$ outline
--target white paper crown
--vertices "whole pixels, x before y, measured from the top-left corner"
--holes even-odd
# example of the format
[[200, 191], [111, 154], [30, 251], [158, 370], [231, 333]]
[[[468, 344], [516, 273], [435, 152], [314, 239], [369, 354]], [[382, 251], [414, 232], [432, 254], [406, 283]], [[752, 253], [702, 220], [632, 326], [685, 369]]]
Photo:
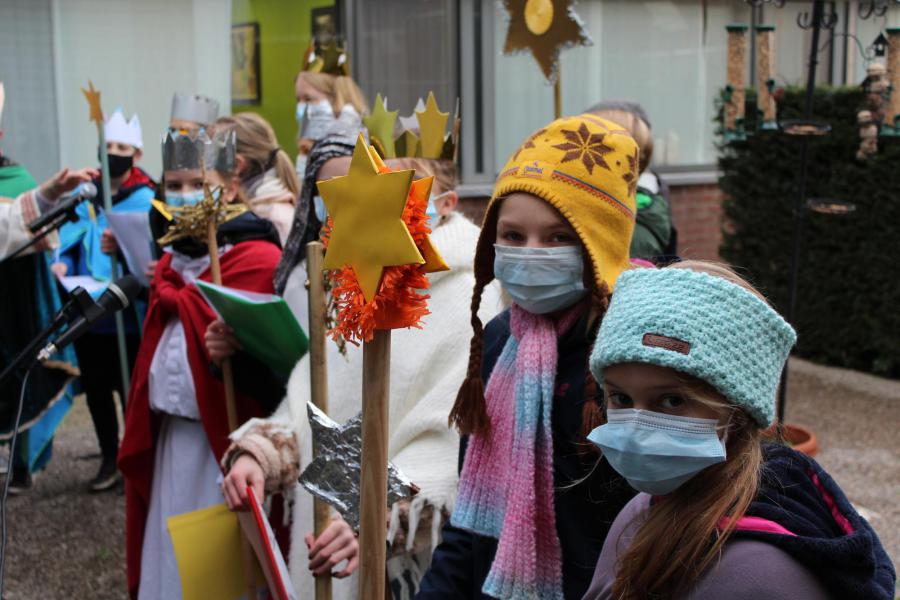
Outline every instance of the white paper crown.
[[121, 108], [117, 108], [112, 115], [106, 122], [104, 128], [105, 138], [107, 142], [115, 142], [127, 144], [139, 149], [143, 147], [141, 129], [139, 118], [136, 114], [132, 116], [131, 120], [126, 121]]
[[216, 100], [202, 95], [198, 95], [175, 93], [173, 97], [170, 118], [198, 123], [202, 126], [207, 126], [214, 122], [218, 117], [219, 111], [219, 104]]
[[217, 132], [211, 139], [203, 129], [193, 131], [169, 129], [162, 139], [163, 167], [164, 171], [197, 170], [202, 168], [224, 172], [234, 171], [235, 161], [236, 136], [234, 131]]

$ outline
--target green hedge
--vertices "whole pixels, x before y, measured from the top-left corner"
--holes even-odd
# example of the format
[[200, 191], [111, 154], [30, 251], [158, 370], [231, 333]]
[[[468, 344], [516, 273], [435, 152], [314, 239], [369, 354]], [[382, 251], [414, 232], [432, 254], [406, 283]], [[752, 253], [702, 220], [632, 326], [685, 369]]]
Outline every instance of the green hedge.
[[[825, 197], [855, 203], [856, 212], [841, 216], [806, 212], [805, 237], [801, 255], [796, 323], [799, 333], [797, 353], [813, 360], [900, 378], [900, 139], [879, 139], [879, 155], [863, 163], [854, 160], [859, 144], [856, 115], [864, 99], [860, 88], [817, 89], [814, 102], [814, 118], [832, 124], [831, 135], [811, 141], [807, 197]], [[741, 268], [783, 313], [787, 308], [792, 206], [796, 196], [799, 177], [799, 140], [774, 132], [758, 132], [742, 142], [723, 145], [720, 152], [721, 186], [726, 195], [722, 258]], [[804, 90], [788, 89], [779, 108], [781, 120], [801, 117]], [[756, 102], [752, 93], [748, 95], [748, 114]]]

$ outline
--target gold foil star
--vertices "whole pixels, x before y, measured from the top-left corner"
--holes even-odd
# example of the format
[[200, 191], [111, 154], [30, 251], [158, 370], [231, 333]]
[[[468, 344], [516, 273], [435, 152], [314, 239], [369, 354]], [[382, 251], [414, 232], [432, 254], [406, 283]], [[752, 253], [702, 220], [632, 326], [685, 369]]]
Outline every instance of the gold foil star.
[[573, 0], [503, 0], [510, 19], [504, 50], [506, 54], [529, 50], [537, 61], [542, 72], [550, 83], [555, 83], [558, 76], [559, 53], [563, 49], [578, 45], [590, 45], [592, 42], [581, 20], [575, 12], [573, 6]]
[[375, 100], [372, 114], [363, 118], [363, 122], [368, 131], [370, 139], [384, 158], [396, 158], [394, 139], [394, 130], [398, 115], [398, 111], [386, 111], [386, 101], [379, 93]]
[[411, 264], [421, 264], [425, 262], [402, 218], [414, 172], [410, 170], [385, 173], [379, 173], [376, 152], [366, 146], [364, 139], [360, 134], [352, 156], [348, 175], [318, 182], [317, 186], [334, 224], [324, 262], [324, 269], [340, 269], [348, 265], [353, 269], [366, 301], [371, 301], [377, 293], [384, 267]]
[[98, 123], [103, 123], [103, 115], [100, 100], [100, 92], [95, 89], [91, 80], [89, 80], [89, 89], [80, 88], [85, 97], [89, 105], [89, 120]]
[[207, 183], [204, 182], [204, 199], [195, 205], [175, 207], [167, 206], [163, 209], [157, 208], [163, 215], [174, 221], [170, 226], [166, 234], [157, 240], [159, 246], [167, 246], [178, 240], [189, 237], [205, 242], [208, 238], [208, 226], [211, 221], [216, 227], [241, 215], [250, 209], [244, 202], [225, 203], [221, 201], [221, 190], [218, 197], [214, 196]]
[[415, 112], [419, 125], [421, 145], [421, 155], [425, 158], [436, 159], [440, 158], [443, 151], [446, 125], [449, 118], [449, 113], [440, 111], [433, 93], [430, 92], [426, 103], [425, 110]]

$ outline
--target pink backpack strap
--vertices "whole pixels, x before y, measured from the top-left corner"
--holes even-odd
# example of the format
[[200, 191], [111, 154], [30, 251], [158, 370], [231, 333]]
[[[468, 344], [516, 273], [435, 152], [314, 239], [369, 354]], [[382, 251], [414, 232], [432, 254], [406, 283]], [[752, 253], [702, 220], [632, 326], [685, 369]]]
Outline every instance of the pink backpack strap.
[[[759, 517], [749, 516], [744, 516], [737, 520], [735, 530], [780, 534], [780, 535], [797, 536], [795, 534], [781, 525], [773, 521]], [[719, 521], [718, 528], [721, 530], [725, 529], [731, 522], [731, 517], [725, 516]]]

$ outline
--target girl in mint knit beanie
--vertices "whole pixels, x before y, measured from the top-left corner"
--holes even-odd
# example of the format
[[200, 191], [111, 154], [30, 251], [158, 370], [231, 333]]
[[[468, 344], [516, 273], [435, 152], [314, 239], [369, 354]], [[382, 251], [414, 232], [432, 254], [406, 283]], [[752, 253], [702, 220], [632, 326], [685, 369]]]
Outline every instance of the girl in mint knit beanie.
[[758, 291], [725, 266], [700, 262], [683, 262], [664, 269], [637, 269], [621, 274], [590, 358], [591, 371], [604, 389], [607, 422], [589, 435], [612, 466], [640, 493], [616, 517], [605, 543], [586, 599], [693, 598], [893, 598], [895, 572], [874, 531], [857, 513], [834, 481], [811, 459], [782, 445], [763, 443], [764, 431], [774, 423], [776, 390], [796, 334]]

